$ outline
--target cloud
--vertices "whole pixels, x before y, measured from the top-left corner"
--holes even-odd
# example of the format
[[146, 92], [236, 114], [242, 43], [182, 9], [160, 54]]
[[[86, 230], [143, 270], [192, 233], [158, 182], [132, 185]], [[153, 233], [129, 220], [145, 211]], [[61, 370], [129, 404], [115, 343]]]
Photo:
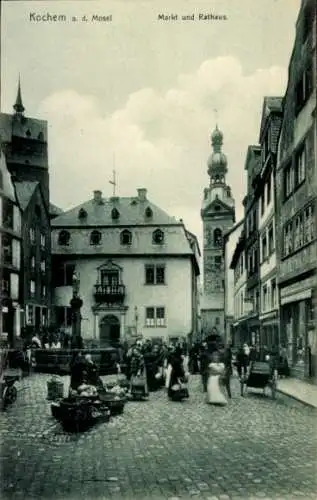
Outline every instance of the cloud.
[[94, 189], [101, 189], [106, 197], [112, 193], [109, 182], [115, 164], [118, 175], [118, 194], [124, 196], [134, 195], [137, 187], [147, 187], [150, 199], [173, 215], [184, 220], [190, 230], [201, 236], [200, 209], [203, 188], [208, 185], [208, 179], [206, 162], [211, 151], [209, 137], [215, 125], [214, 108], [218, 109], [218, 124], [224, 134], [223, 150], [227, 156], [229, 169], [228, 179], [236, 199], [237, 219], [242, 216], [241, 203], [244, 193], [244, 162], [247, 146], [258, 141], [262, 103], [264, 95], [284, 95], [287, 73], [286, 68], [274, 67], [258, 69], [254, 74], [244, 75], [240, 61], [229, 56], [204, 61], [193, 73], [180, 75], [174, 86], [163, 94], [153, 88], [144, 88], [130, 95], [124, 107], [106, 116], [102, 112], [103, 107], [93, 96], [80, 94], [71, 89], [52, 94], [41, 103], [39, 114], [49, 122], [49, 141], [51, 188], [52, 200], [65, 209], [88, 199]]

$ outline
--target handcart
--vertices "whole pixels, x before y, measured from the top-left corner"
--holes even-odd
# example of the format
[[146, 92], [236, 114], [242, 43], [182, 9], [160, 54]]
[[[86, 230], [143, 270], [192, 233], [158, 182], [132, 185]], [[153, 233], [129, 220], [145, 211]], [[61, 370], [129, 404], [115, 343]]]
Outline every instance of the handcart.
[[249, 371], [246, 377], [240, 379], [241, 397], [247, 394], [249, 388], [263, 389], [264, 395], [267, 387], [270, 389], [273, 400], [276, 398], [277, 384], [277, 371], [273, 365], [270, 361], [261, 362], [257, 361], [253, 361], [250, 366]]

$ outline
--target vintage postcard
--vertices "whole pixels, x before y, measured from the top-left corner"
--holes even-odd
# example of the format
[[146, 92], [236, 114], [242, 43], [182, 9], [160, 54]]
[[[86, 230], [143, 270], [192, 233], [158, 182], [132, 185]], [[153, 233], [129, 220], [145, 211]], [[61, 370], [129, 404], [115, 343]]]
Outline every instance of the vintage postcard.
[[0, 212], [0, 420], [1, 494], [2, 499], [179, 499], [250, 500], [255, 498], [288, 500], [317, 498], [316, 465], [317, 352], [316, 197], [316, 6], [314, 0], [108, 0], [8, 0], [1, 3]]

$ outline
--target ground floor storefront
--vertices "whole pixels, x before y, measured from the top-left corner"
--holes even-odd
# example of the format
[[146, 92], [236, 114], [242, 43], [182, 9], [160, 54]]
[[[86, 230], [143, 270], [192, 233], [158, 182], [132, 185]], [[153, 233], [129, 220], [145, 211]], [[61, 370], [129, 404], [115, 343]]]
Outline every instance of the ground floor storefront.
[[289, 365], [293, 375], [299, 378], [309, 378], [317, 383], [317, 334], [314, 316], [316, 308], [314, 299], [315, 293], [315, 277], [311, 277], [283, 287], [280, 290], [281, 301], [280, 320], [280, 336], [281, 344], [286, 350]]
[[261, 346], [269, 351], [275, 350], [279, 348], [280, 341], [279, 336], [279, 318], [278, 311], [276, 310], [260, 316], [260, 336]]
[[261, 345], [260, 326], [260, 321], [258, 316], [248, 316], [234, 323], [233, 322], [232, 334], [233, 346], [236, 347], [242, 346], [246, 342], [250, 347], [251, 345], [260, 346]]

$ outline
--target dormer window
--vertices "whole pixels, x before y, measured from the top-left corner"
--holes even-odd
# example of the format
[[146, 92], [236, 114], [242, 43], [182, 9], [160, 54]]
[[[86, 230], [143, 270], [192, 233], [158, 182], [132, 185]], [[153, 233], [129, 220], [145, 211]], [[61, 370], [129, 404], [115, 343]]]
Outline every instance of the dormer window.
[[220, 205], [216, 204], [218, 205], [215, 205], [214, 209], [216, 210], [214, 211], [220, 211], [221, 208]]
[[38, 135], [38, 140], [43, 142], [44, 140], [44, 136], [42, 132], [41, 131]]
[[120, 241], [121, 245], [131, 245], [132, 241], [132, 234], [129, 230], [125, 230], [121, 232], [120, 237]]
[[79, 211], [78, 216], [79, 219], [83, 219], [87, 218], [87, 213], [85, 209], [81, 208]]
[[31, 131], [28, 129], [26, 132], [26, 136], [29, 137], [31, 136]]
[[120, 218], [120, 214], [118, 210], [115, 208], [113, 208], [111, 212], [111, 216], [113, 220], [118, 220]]
[[154, 231], [152, 236], [152, 240], [154, 244], [160, 244], [164, 243], [164, 232], [159, 229], [158, 229]]
[[95, 230], [91, 232], [90, 237], [90, 245], [100, 245], [102, 237], [101, 232]]
[[147, 207], [145, 211], [145, 214], [147, 218], [152, 218], [153, 214], [153, 212], [151, 208], [149, 207]]
[[59, 245], [68, 246], [70, 241], [70, 234], [68, 231], [64, 230], [61, 230], [58, 236], [58, 243]]

